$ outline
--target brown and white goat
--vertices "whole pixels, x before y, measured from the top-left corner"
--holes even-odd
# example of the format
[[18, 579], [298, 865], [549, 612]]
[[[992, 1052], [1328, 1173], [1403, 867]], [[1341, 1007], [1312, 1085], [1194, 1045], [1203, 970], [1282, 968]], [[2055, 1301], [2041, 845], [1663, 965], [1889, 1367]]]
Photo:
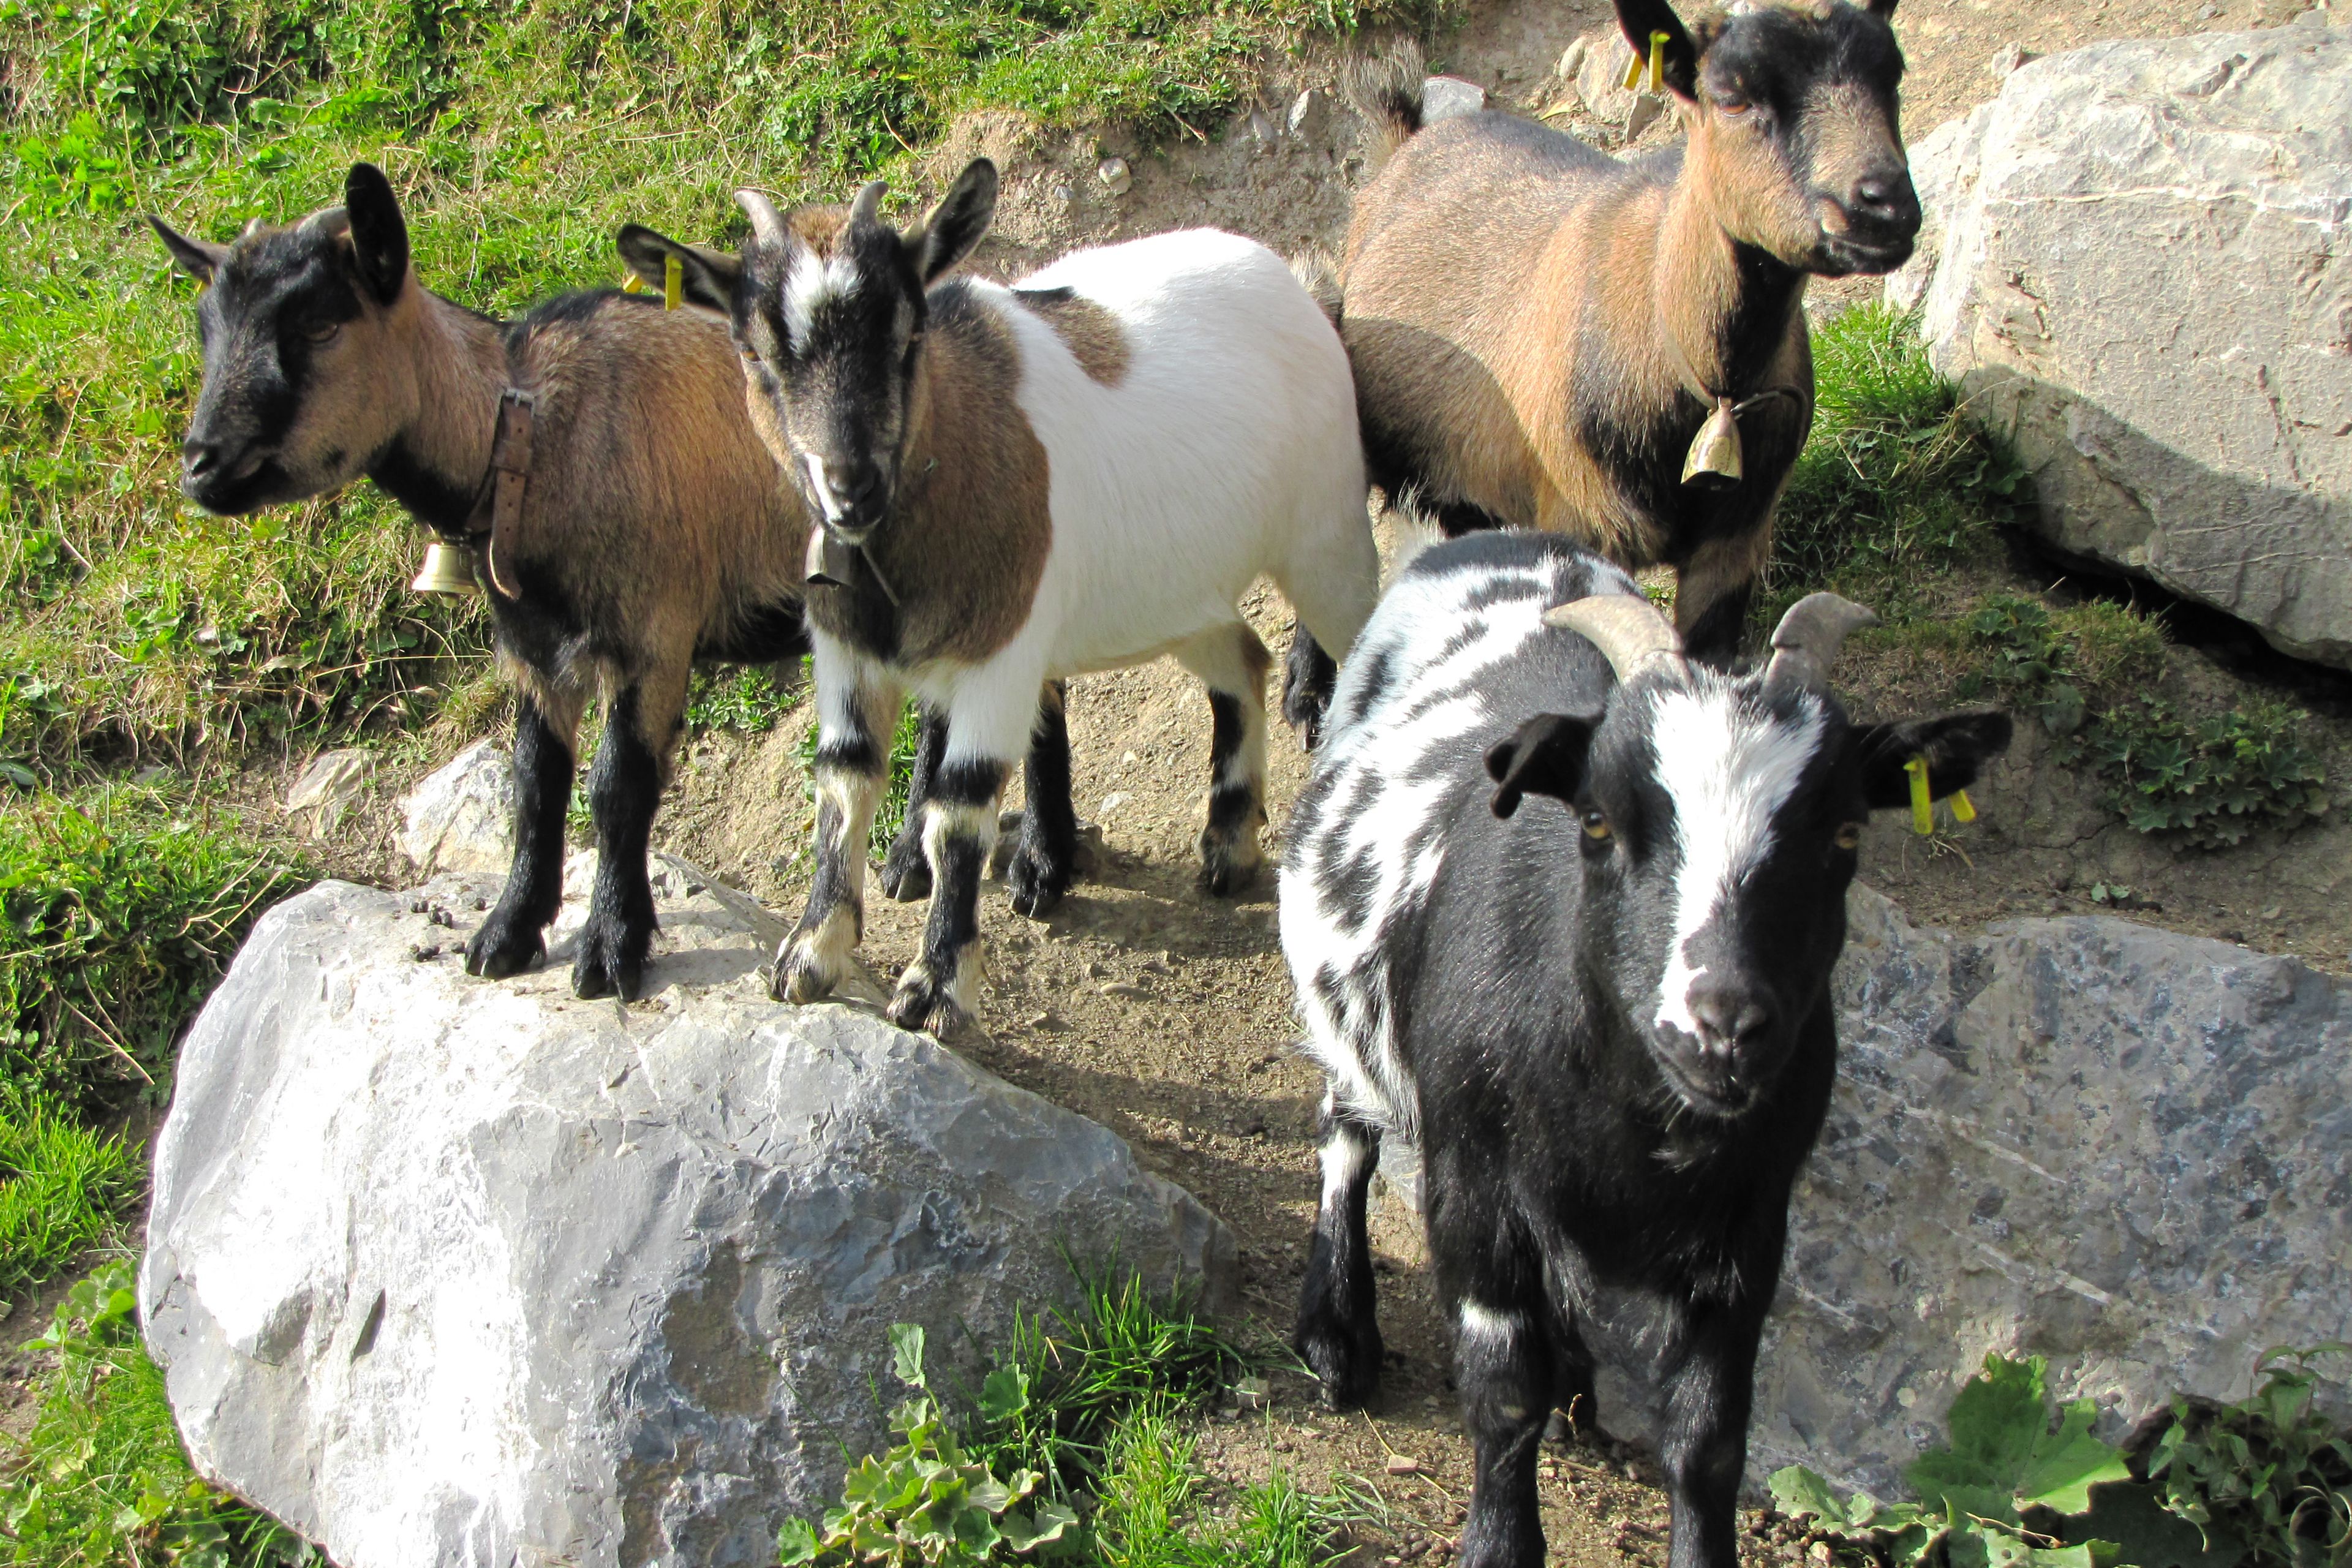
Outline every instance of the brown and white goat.
[[[970, 1004], [978, 975], [977, 889], [1011, 762], [1039, 734], [1066, 735], [1058, 702], [1038, 702], [1042, 684], [1172, 654], [1209, 687], [1213, 725], [1202, 883], [1218, 893], [1244, 881], [1261, 861], [1266, 652], [1236, 607], [1255, 578], [1272, 577], [1316, 636], [1348, 643], [1373, 607], [1378, 581], [1351, 385], [1342, 345], [1322, 310], [1269, 250], [1241, 237], [1197, 229], [1075, 253], [1012, 286], [947, 275], [981, 238], [994, 211], [997, 173], [984, 159], [969, 165], [929, 216], [903, 232], [880, 221], [878, 183], [850, 206], [778, 211], [758, 193], [741, 194], [753, 232], [740, 258], [685, 247], [635, 226], [623, 230], [622, 252], [642, 274], [677, 259], [690, 296], [730, 315], [755, 420], [822, 521], [837, 559], [809, 595], [819, 712], [817, 870], [807, 910], [776, 961], [776, 994], [798, 1002], [827, 994], [859, 935], [863, 837], [882, 782], [882, 747], [901, 691], [910, 687], [947, 715], [948, 735], [923, 822], [934, 892], [922, 954], [902, 976], [889, 1015], [905, 1027], [943, 1026]], [[1067, 879], [1068, 821], [1033, 816], [1008, 875], [1015, 895], [1051, 898]]]
[[809, 521], [747, 418], [736, 356], [721, 322], [608, 289], [559, 296], [508, 324], [427, 292], [413, 272], [405, 219], [383, 174], [359, 163], [346, 179], [345, 202], [284, 228], [255, 227], [226, 247], [193, 238], [150, 219], [179, 267], [207, 286], [198, 306], [205, 377], [184, 450], [183, 489], [209, 511], [237, 516], [335, 489], [366, 474], [444, 538], [462, 542], [488, 479], [502, 395], [514, 386], [536, 399], [520, 510], [498, 523], [493, 573], [475, 549], [476, 574], [488, 592], [501, 667], [518, 686], [516, 848], [504, 894], [467, 947], [468, 972], [501, 979], [534, 963], [561, 901], [563, 830], [576, 768], [575, 731], [591, 691], [601, 687], [607, 728], [589, 782], [601, 858], [572, 974], [579, 995], [636, 994], [656, 921], [646, 861], [651, 824], [682, 723], [690, 667], [698, 658], [763, 662], [803, 651], [802, 587]]
[[[1391, 154], [1357, 199], [1341, 263], [1343, 331], [1354, 368], [1370, 477], [1391, 495], [1414, 494], [1449, 536], [1497, 525], [1560, 531], [1629, 569], [1666, 563], [1678, 570], [1677, 627], [1692, 656], [1722, 663], [1736, 652], [1754, 587], [1769, 556], [1771, 515], [1811, 426], [1814, 383], [1802, 300], [1807, 277], [1887, 272], [1908, 258], [1920, 217], [1899, 132], [1897, 87], [1904, 65], [1889, 24], [1895, 0], [1739, 0], [1685, 26], [1665, 0], [1616, 0], [1620, 27], [1645, 56], [1660, 33], [1663, 82], [1687, 136], [1684, 146], [1622, 162], [1552, 129], [1494, 110], [1422, 126], [1418, 61], [1402, 58], [1359, 81], [1356, 96]], [[1725, 400], [1736, 407], [1742, 458], [1736, 477], [1684, 471], [1696, 437]], [[1291, 680], [1328, 681], [1328, 664], [1308, 675], [1302, 638]]]

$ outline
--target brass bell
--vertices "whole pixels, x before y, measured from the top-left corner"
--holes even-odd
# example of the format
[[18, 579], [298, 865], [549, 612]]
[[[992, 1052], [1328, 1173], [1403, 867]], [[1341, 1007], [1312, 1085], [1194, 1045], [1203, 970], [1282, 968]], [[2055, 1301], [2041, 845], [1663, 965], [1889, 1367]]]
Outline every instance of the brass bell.
[[1717, 486], [1737, 485], [1742, 476], [1741, 441], [1733, 405], [1729, 398], [1718, 398], [1716, 409], [1690, 444], [1681, 480], [1686, 484], [1702, 479]]
[[421, 570], [410, 585], [413, 592], [444, 597], [459, 597], [479, 591], [466, 551], [461, 547], [436, 541], [428, 543]]

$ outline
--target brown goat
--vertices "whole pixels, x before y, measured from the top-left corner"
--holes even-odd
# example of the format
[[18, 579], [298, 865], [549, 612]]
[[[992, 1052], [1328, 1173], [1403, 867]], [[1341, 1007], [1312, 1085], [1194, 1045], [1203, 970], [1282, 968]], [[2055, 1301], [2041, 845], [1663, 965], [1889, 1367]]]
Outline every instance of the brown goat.
[[[1678, 570], [1677, 626], [1693, 655], [1725, 662], [1736, 652], [1754, 586], [1769, 555], [1771, 514], [1811, 426], [1814, 383], [1802, 300], [1807, 276], [1886, 272], [1908, 258], [1920, 216], [1898, 131], [1900, 58], [1888, 21], [1895, 0], [1739, 1], [1685, 27], [1664, 0], [1616, 0], [1620, 27], [1643, 54], [1660, 33], [1663, 83], [1687, 134], [1685, 146], [1622, 163], [1559, 132], [1496, 111], [1463, 116], [1422, 130], [1418, 60], [1360, 79], [1354, 95], [1393, 153], [1357, 200], [1342, 260], [1343, 335], [1350, 352], [1371, 478], [1391, 495], [1415, 496], [1449, 535], [1499, 524], [1568, 533], [1629, 569], [1666, 563]], [[1703, 425], [1734, 405], [1742, 451], [1736, 476], [1684, 470]]]
[[383, 174], [362, 163], [349, 171], [345, 203], [283, 228], [253, 227], [228, 247], [190, 238], [151, 218], [178, 265], [207, 287], [199, 304], [205, 379], [184, 451], [183, 489], [206, 510], [232, 516], [329, 491], [366, 474], [447, 540], [466, 541], [478, 498], [488, 493], [502, 396], [511, 386], [535, 399], [520, 510], [473, 542], [476, 574], [488, 592], [501, 667], [518, 684], [516, 849], [503, 897], [467, 946], [467, 972], [500, 979], [534, 963], [561, 901], [563, 829], [576, 767], [576, 728], [593, 688], [601, 688], [608, 726], [589, 782], [601, 858], [572, 976], [579, 995], [636, 995], [656, 920], [646, 862], [652, 817], [669, 773], [696, 658], [766, 662], [805, 650], [801, 590], [810, 521], [752, 427], [725, 322], [607, 289], [561, 296], [505, 324], [427, 292], [414, 275], [404, 216]]

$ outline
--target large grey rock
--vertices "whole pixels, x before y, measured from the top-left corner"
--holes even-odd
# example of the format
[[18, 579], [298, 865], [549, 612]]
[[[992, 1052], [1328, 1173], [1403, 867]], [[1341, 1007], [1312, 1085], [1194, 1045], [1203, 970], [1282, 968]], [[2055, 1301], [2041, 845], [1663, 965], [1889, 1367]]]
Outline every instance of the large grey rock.
[[[2062, 548], [2139, 574], [2245, 620], [2284, 651], [2352, 668], [2352, 31], [2302, 26], [2096, 46], [2030, 62], [2010, 74], [1998, 99], [1914, 150], [1939, 258], [1924, 299], [1924, 326], [1937, 366], [1960, 379], [1987, 422], [2010, 435], [2038, 479], [2041, 529]], [[1916, 271], [1891, 285], [1898, 301], [1918, 289]]]
[[1839, 1085], [1823, 1137], [1800, 1188], [1781, 1291], [1761, 1357], [1752, 1476], [1796, 1461], [1887, 1496], [1903, 1464], [1943, 1436], [1949, 1400], [1990, 1350], [2045, 1354], [2060, 1397], [2095, 1399], [2108, 1437], [2179, 1391], [2240, 1397], [2262, 1350], [2352, 1336], [2352, 991], [2295, 961], [2101, 916], [2006, 921], [1969, 936], [1910, 926], [1888, 900], [1859, 888], [1851, 902], [1852, 939], [1835, 977], [1842, 1045]]
[[[2060, 1396], [2097, 1400], [2109, 1438], [2178, 1391], [2239, 1397], [2263, 1349], [2352, 1338], [2352, 992], [2296, 962], [2105, 917], [2015, 921], [1968, 936], [1911, 926], [1886, 899], [1857, 886], [1849, 903], [1853, 935], [1834, 977], [1842, 1044], [1839, 1079], [1824, 1133], [1794, 1196], [1787, 1264], [1759, 1363], [1748, 1483], [1795, 1462], [1881, 1496], [1900, 1495], [1900, 1469], [1924, 1447], [1945, 1441], [1950, 1399], [1989, 1351], [2046, 1355]], [[1658, 1415], [1632, 1344], [1621, 1340], [1601, 1380], [1601, 1424], [1625, 1436], [1654, 1435]], [[1383, 1149], [1387, 1190], [1417, 1202], [1418, 1169]]]
[[1070, 1300], [1064, 1243], [1169, 1283], [1183, 1276], [1225, 1291], [1234, 1270], [1232, 1236], [1188, 1194], [1140, 1169], [1120, 1139], [850, 1005], [787, 1008], [769, 1001], [757, 968], [782, 932], [762, 910], [681, 862], [656, 857], [663, 930], [643, 1004], [575, 1001], [567, 978], [581, 910], [568, 905], [546, 968], [501, 984], [465, 977], [456, 946], [496, 879], [453, 876], [425, 889], [424, 901], [467, 914], [453, 933], [404, 896], [325, 882], [266, 915], [189, 1036], [159, 1149], [140, 1298], [174, 1411], [198, 1468], [320, 1542], [342, 1568], [772, 1563], [777, 1524], [835, 1494], [845, 1460], [886, 1438], [870, 1377], [888, 1394], [887, 1325], [922, 1322], [942, 1366], [1003, 1340], [1016, 1310]]
[[451, 761], [419, 783], [403, 801], [404, 825], [396, 842], [420, 876], [444, 871], [506, 871], [513, 855], [516, 787], [510, 754], [493, 739], [481, 739], [466, 747]]

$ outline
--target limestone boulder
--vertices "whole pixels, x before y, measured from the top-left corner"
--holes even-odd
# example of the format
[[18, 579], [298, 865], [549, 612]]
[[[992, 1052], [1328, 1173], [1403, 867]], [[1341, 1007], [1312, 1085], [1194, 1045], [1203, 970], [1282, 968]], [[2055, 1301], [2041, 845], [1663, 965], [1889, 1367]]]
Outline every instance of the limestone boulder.
[[196, 1467], [319, 1542], [341, 1567], [772, 1563], [778, 1524], [836, 1495], [845, 1460], [883, 1442], [890, 1323], [925, 1324], [939, 1371], [970, 1373], [1019, 1311], [1073, 1300], [1063, 1248], [1203, 1288], [1213, 1306], [1235, 1273], [1233, 1237], [1189, 1194], [1143, 1170], [1120, 1139], [881, 1020], [867, 1000], [791, 1009], [769, 1000], [759, 968], [782, 932], [763, 910], [683, 862], [656, 856], [660, 931], [645, 1000], [630, 1007], [572, 998], [567, 978], [582, 908], [567, 903], [545, 968], [495, 984], [462, 973], [462, 942], [498, 879], [453, 875], [409, 895], [322, 882], [262, 919], [184, 1046], [173, 1105], [159, 1141], [141, 1295], [150, 1342]]
[[516, 786], [511, 756], [498, 742], [488, 738], [473, 742], [416, 785], [403, 801], [404, 822], [396, 843], [421, 877], [445, 871], [506, 871], [513, 855]]
[[1996, 100], [1913, 149], [1936, 264], [1922, 290], [1921, 268], [1891, 280], [1893, 298], [1918, 300], [1935, 363], [1962, 383], [1985, 421], [2011, 438], [2037, 480], [2039, 527], [2053, 544], [2235, 616], [2286, 653], [2352, 668], [2352, 30], [2323, 25], [2099, 45], [2032, 61], [2011, 72]]

